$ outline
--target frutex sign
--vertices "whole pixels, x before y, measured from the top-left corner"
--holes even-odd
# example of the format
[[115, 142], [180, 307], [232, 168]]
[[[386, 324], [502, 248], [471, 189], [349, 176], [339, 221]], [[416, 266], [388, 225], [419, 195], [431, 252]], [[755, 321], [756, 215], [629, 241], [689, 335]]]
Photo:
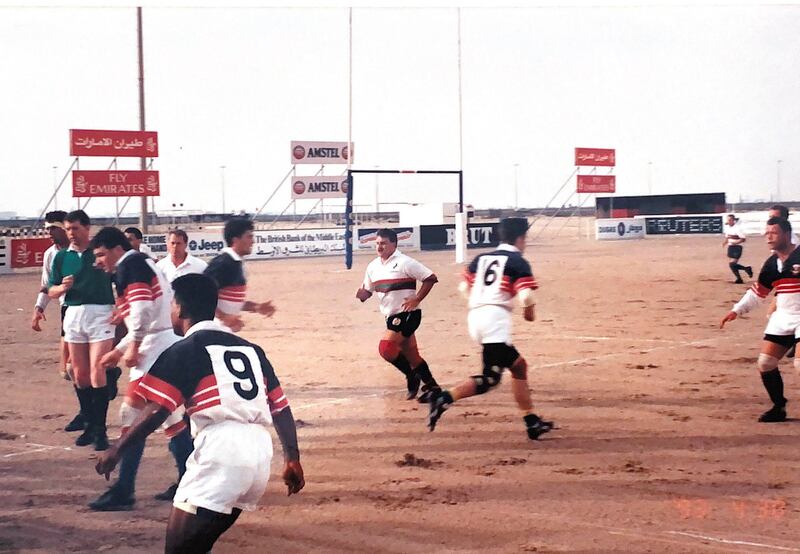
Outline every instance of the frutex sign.
[[353, 144], [346, 142], [295, 141], [291, 141], [291, 164], [348, 164], [353, 162]]
[[73, 197], [107, 197], [160, 196], [159, 172], [142, 170], [132, 171], [97, 171], [77, 170], [72, 172], [73, 184]]
[[347, 198], [348, 182], [346, 177], [339, 176], [337, 177], [316, 176], [312, 177], [292, 177], [292, 199]]
[[157, 132], [151, 131], [89, 130], [79, 129], [70, 129], [70, 156], [133, 157], [158, 157], [158, 139]]

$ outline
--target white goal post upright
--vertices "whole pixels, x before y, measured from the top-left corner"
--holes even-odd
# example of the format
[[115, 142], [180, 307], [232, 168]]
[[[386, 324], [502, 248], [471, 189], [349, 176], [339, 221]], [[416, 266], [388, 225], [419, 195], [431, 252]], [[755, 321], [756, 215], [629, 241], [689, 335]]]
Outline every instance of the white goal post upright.
[[[353, 228], [354, 224], [353, 217], [353, 174], [447, 174], [458, 175], [459, 203], [459, 212], [456, 216], [456, 259], [457, 263], [463, 263], [466, 249], [466, 216], [464, 212], [463, 193], [463, 170], [389, 170], [375, 169], [369, 170], [347, 169], [347, 200], [345, 210], [345, 261], [347, 269], [351, 269], [353, 260]], [[460, 229], [459, 220], [463, 225], [463, 229]], [[460, 259], [458, 253], [462, 252]]]

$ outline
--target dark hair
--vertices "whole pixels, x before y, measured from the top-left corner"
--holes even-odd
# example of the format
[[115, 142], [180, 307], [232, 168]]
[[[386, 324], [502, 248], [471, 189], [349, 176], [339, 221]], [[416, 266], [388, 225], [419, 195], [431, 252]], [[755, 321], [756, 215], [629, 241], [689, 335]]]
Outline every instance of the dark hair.
[[132, 246], [124, 233], [117, 228], [108, 226], [109, 227], [103, 227], [94, 237], [90, 243], [89, 248], [93, 249], [95, 248], [102, 247], [110, 249], [120, 246], [126, 251], [131, 250]]
[[189, 274], [176, 278], [172, 283], [175, 301], [180, 308], [180, 318], [195, 322], [211, 320], [215, 317], [218, 297], [218, 287], [212, 278], [203, 274]]
[[389, 240], [392, 244], [397, 244], [398, 240], [397, 233], [393, 230], [388, 228], [384, 228], [377, 231], [376, 236]]
[[784, 233], [791, 233], [792, 229], [791, 223], [787, 219], [779, 217], [772, 217], [767, 221], [767, 225], [778, 225]]
[[231, 246], [234, 238], [240, 238], [248, 231], [252, 231], [254, 228], [253, 222], [249, 219], [245, 218], [237, 217], [227, 221], [224, 227], [224, 239], [227, 246]]
[[498, 225], [499, 238], [503, 243], [513, 244], [519, 237], [523, 236], [527, 233], [529, 226], [526, 218], [505, 218], [500, 221]]
[[126, 234], [132, 234], [136, 239], [141, 240], [143, 239], [143, 235], [140, 229], [139, 229], [135, 227], [129, 227], [124, 230], [125, 235]]
[[770, 209], [771, 211], [774, 210], [779, 212], [781, 218], [788, 219], [789, 215], [789, 211], [787, 207], [783, 205], [773, 205]]
[[45, 218], [45, 223], [51, 223], [58, 222], [63, 223], [67, 215], [67, 212], [62, 210], [51, 211], [46, 213]]
[[173, 229], [168, 232], [168, 235], [174, 235], [179, 237], [183, 239], [184, 242], [188, 243], [188, 236], [186, 232], [184, 230], [180, 229]]
[[78, 222], [81, 226], [87, 227], [91, 225], [91, 221], [89, 217], [84, 210], [75, 210], [68, 213], [65, 217], [65, 222]]

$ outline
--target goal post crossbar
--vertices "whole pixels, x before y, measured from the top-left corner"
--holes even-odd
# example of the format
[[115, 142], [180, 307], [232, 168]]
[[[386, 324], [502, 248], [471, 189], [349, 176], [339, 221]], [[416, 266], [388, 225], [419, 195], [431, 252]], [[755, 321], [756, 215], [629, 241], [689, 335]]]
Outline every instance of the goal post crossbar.
[[347, 200], [345, 210], [345, 261], [347, 269], [351, 269], [353, 260], [353, 175], [358, 174], [445, 174], [458, 175], [459, 203], [459, 213], [463, 212], [464, 207], [463, 200], [463, 170], [403, 170], [381, 169], [347, 169]]

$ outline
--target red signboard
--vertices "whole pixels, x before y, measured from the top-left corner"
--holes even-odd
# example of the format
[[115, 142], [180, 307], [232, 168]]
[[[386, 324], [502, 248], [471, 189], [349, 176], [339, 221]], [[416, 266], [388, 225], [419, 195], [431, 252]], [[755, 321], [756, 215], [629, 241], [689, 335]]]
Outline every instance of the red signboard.
[[157, 132], [151, 131], [119, 131], [70, 129], [70, 156], [137, 157], [158, 157], [158, 143]]
[[575, 166], [607, 166], [611, 167], [615, 166], [615, 149], [578, 148], [575, 148]]
[[577, 193], [615, 193], [615, 175], [577, 175]]
[[73, 182], [73, 197], [160, 196], [159, 175], [159, 171], [91, 171], [77, 170], [72, 172]]
[[36, 238], [16, 239], [11, 239], [11, 255], [10, 264], [12, 268], [42, 267], [44, 256], [45, 251], [53, 244], [51, 238]]

